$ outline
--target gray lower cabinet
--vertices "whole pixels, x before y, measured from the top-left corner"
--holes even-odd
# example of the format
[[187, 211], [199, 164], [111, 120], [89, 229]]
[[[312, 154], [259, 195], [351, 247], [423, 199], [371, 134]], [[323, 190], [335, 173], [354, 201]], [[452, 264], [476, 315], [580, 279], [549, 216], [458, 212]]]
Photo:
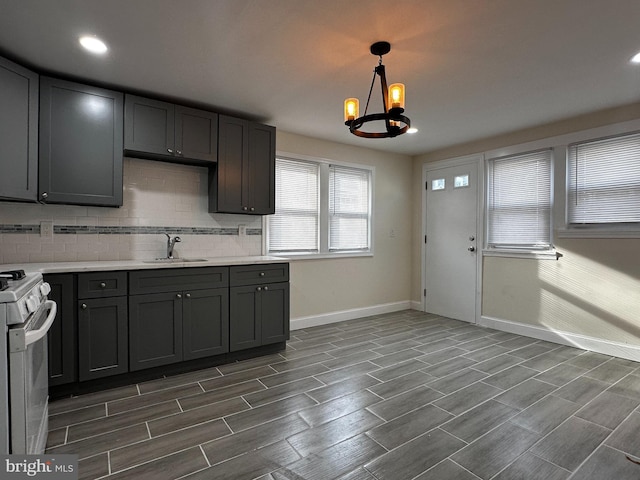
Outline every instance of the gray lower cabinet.
[[118, 297], [99, 298], [79, 300], [78, 319], [78, 361], [79, 381], [85, 381], [128, 372], [128, 335], [127, 300], [125, 296]]
[[204, 267], [198, 268], [148, 270], [130, 272], [129, 316], [130, 320], [130, 370], [139, 370], [229, 352], [229, 322], [228, 267]]
[[37, 201], [38, 166], [38, 74], [3, 58], [0, 58], [0, 199], [6, 200]]
[[217, 161], [218, 113], [206, 111], [133, 95], [125, 95], [125, 139], [124, 148], [127, 155], [177, 162], [209, 164]]
[[46, 203], [55, 203], [102, 206], [121, 206], [123, 201], [123, 93], [113, 91], [48, 77], [41, 77], [40, 86], [39, 159], [39, 200]]
[[182, 361], [182, 294], [172, 292], [129, 296], [129, 336], [130, 370], [133, 371], [170, 364]]
[[43, 279], [52, 287], [48, 297], [57, 303], [57, 313], [53, 323], [47, 335], [48, 351], [49, 385], [56, 386], [77, 382], [77, 336], [75, 306], [75, 280], [73, 274], [46, 274]]
[[128, 355], [128, 332], [127, 289], [127, 272], [117, 272], [78, 273], [77, 287], [78, 307], [78, 381], [87, 381], [127, 372], [129, 368]]
[[230, 267], [230, 351], [236, 351], [274, 343], [285, 342], [289, 337], [289, 274], [288, 263], [279, 264], [236, 266]]

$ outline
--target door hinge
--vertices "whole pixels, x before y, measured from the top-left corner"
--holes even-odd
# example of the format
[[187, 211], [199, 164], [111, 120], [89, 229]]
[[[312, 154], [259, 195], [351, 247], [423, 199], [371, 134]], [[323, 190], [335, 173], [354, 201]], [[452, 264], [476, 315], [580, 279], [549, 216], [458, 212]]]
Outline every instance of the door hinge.
[[427, 235], [425, 235], [424, 238], [424, 242], [426, 245], [427, 241]]
[[423, 294], [424, 297], [426, 297], [426, 289], [424, 289]]

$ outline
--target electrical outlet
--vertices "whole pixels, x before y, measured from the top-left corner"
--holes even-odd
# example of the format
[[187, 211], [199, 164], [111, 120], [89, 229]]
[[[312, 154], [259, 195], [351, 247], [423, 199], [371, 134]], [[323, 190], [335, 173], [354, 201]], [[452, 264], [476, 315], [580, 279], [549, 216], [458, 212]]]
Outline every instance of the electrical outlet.
[[247, 228], [246, 225], [238, 225], [238, 235], [241, 236], [246, 236], [247, 232]]
[[53, 236], [53, 222], [51, 221], [44, 221], [40, 222], [40, 237], [45, 238], [52, 238]]

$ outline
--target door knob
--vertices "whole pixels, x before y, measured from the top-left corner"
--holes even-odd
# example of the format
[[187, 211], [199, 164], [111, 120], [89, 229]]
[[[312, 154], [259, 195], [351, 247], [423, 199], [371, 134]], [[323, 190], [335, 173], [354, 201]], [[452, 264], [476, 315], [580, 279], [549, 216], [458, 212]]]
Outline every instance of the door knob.
[[475, 241], [475, 236], [471, 235], [469, 238], [469, 241]]
[[475, 247], [473, 246], [469, 246], [468, 249], [468, 251], [473, 252], [475, 251]]

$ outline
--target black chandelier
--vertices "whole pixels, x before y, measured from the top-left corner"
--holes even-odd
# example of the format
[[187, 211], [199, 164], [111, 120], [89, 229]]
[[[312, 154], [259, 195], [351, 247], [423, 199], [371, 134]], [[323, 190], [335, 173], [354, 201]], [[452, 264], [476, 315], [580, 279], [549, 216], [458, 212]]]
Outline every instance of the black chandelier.
[[[344, 103], [344, 120], [351, 133], [358, 136], [368, 138], [392, 138], [406, 133], [410, 127], [410, 119], [403, 115], [405, 104], [405, 86], [399, 82], [387, 87], [385, 67], [382, 63], [382, 56], [390, 51], [392, 45], [384, 40], [371, 45], [370, 50], [373, 55], [379, 56], [379, 64], [375, 67], [364, 115], [359, 117], [359, 102], [357, 98], [347, 98]], [[376, 75], [380, 77], [384, 113], [367, 114], [373, 88], [375, 83]], [[365, 124], [373, 121], [384, 121], [385, 131], [366, 131], [362, 129]]]

